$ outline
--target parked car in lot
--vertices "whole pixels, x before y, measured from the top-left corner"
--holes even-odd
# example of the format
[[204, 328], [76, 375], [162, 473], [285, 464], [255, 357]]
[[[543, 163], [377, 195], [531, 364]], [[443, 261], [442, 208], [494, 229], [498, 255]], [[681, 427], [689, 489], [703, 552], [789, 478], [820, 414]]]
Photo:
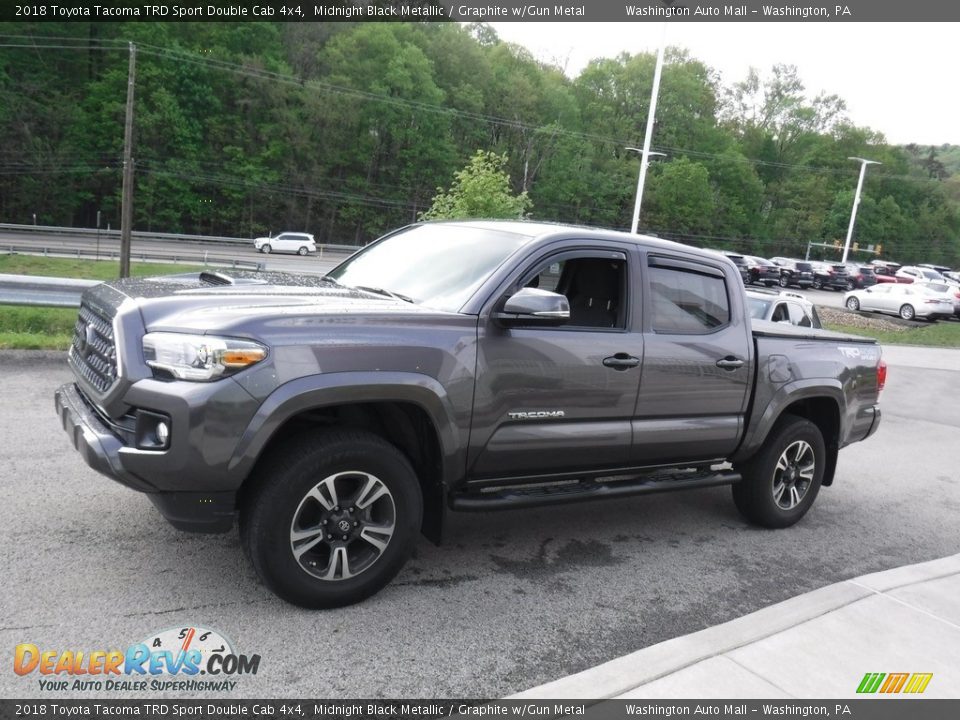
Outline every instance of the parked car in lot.
[[815, 307], [804, 295], [791, 291], [771, 291], [747, 288], [746, 292], [748, 309], [753, 319], [792, 324], [801, 327], [808, 327], [821, 328], [822, 324]]
[[960, 285], [960, 272], [954, 271], [946, 271], [942, 273], [944, 277], [953, 283]]
[[847, 264], [846, 267], [848, 277], [847, 290], [860, 289], [878, 284], [877, 277], [872, 267], [865, 265]]
[[255, 249], [266, 254], [273, 252], [295, 253], [303, 256], [317, 251], [313, 235], [308, 233], [294, 232], [285, 232], [272, 237], [261, 237], [254, 240]]
[[847, 292], [844, 297], [844, 305], [851, 310], [872, 311], [896, 315], [907, 320], [918, 318], [934, 321], [939, 318], [948, 318], [954, 316], [955, 310], [952, 300], [919, 284], [891, 284], [887, 283], [859, 290]]
[[915, 287], [924, 287], [951, 301], [954, 306], [954, 315], [960, 319], [960, 288], [956, 285], [949, 283], [931, 282], [930, 281], [913, 283]]
[[722, 254], [731, 260], [737, 268], [739, 272], [744, 285], [749, 285], [751, 281], [750, 274], [749, 264], [745, 255], [731, 252], [723, 251]]
[[928, 268], [917, 266], [903, 266], [895, 273], [899, 281], [909, 283], [927, 281], [938, 281], [942, 282], [944, 278], [938, 271]]
[[820, 263], [814, 265], [814, 278], [812, 286], [814, 289], [847, 290], [852, 289], [851, 286], [852, 281], [849, 276], [847, 266], [843, 264], [839, 264]]
[[[292, 603], [317, 609], [355, 603], [382, 589], [404, 566], [422, 533], [439, 543], [447, 512], [511, 509], [731, 484], [734, 504], [749, 521], [771, 529], [791, 526], [807, 513], [822, 487], [834, 484], [839, 450], [872, 435], [881, 421], [878, 398], [887, 373], [875, 340], [749, 318], [738, 268], [722, 255], [650, 237], [611, 231], [531, 222], [466, 221], [416, 224], [383, 236], [323, 276], [205, 272], [186, 278], [127, 279], [85, 290], [67, 360], [74, 377], [54, 394], [58, 418], [81, 459], [102, 474], [143, 493], [178, 529], [224, 533], [236, 527], [253, 568], [268, 588]], [[98, 539], [82, 534], [71, 541], [92, 549]], [[67, 491], [49, 500], [68, 508], [72, 495]]]
[[896, 273], [902, 266], [898, 263], [885, 260], [873, 260], [870, 264], [873, 269], [878, 283], [908, 282], [896, 277]]
[[779, 285], [784, 288], [792, 286], [802, 289], [806, 289], [812, 286], [814, 281], [814, 271], [812, 262], [780, 257], [775, 257], [770, 260], [780, 267]]
[[755, 256], [744, 256], [747, 263], [748, 275], [749, 283], [756, 284], [761, 284], [767, 287], [772, 287], [779, 284], [780, 280], [780, 268], [774, 263], [769, 260]]

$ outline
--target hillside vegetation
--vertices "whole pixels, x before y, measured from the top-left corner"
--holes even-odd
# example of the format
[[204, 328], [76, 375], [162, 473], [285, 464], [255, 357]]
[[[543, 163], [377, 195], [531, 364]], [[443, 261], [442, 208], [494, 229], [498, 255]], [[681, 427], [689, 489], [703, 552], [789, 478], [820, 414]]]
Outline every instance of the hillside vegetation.
[[[643, 53], [593, 61], [574, 79], [498, 38], [487, 25], [376, 23], [49, 23], [0, 25], [0, 199], [0, 221], [66, 225], [93, 227], [101, 210], [104, 225], [118, 226], [129, 40], [137, 44], [135, 148], [135, 228], [251, 237], [287, 229], [311, 231], [322, 242], [361, 244], [390, 228], [415, 220], [479, 150], [505, 156], [513, 193], [527, 193], [535, 219], [629, 228], [639, 159], [624, 147], [642, 143], [653, 73], [654, 56]], [[955, 147], [931, 148], [891, 146], [873, 130], [849, 123], [842, 97], [808, 92], [794, 67], [778, 65], [725, 87], [712, 69], [682, 50], [671, 49], [663, 75], [653, 147], [667, 156], [651, 165], [640, 230], [702, 246], [730, 248], [767, 254], [802, 254], [809, 242], [832, 242], [845, 236], [859, 167], [848, 156], [880, 160], [868, 173], [855, 238], [861, 248], [882, 245], [884, 258], [960, 265], [960, 178]]]

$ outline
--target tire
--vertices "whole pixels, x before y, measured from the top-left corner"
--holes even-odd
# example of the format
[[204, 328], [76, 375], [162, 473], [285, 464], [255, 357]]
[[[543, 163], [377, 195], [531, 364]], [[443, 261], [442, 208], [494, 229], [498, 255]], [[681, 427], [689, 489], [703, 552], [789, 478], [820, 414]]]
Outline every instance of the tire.
[[261, 252], [265, 254], [267, 254], [271, 253], [272, 249], [271, 245], [267, 244], [264, 244], [261, 248]]
[[909, 320], [913, 320], [915, 317], [915, 310], [911, 304], [905, 304], [899, 308], [899, 315], [902, 319]]
[[297, 254], [301, 256], [306, 256], [308, 253], [308, 249], [305, 247], [300, 247], [298, 250]]
[[409, 461], [397, 448], [375, 434], [364, 431], [332, 429], [298, 436], [272, 450], [257, 466], [244, 493], [240, 522], [241, 542], [257, 573], [268, 589], [292, 604], [311, 609], [340, 607], [358, 602], [378, 592], [400, 571], [412, 552], [421, 527], [423, 504], [419, 481]]
[[860, 303], [856, 297], [850, 297], [846, 302], [846, 307], [850, 310], [855, 311], [859, 311], [860, 307]]
[[787, 414], [777, 421], [766, 441], [753, 458], [737, 467], [743, 479], [732, 486], [733, 500], [740, 513], [752, 523], [769, 528], [786, 528], [798, 522], [811, 507], [820, 489], [826, 462], [826, 452], [823, 437], [818, 427], [804, 418]]
[[779, 280], [779, 286], [783, 288], [785, 288], [789, 287], [789, 278], [782, 274]]
[[812, 283], [812, 285], [813, 289], [817, 290], [821, 290], [823, 287], [823, 283], [819, 279], [815, 279]]
[[851, 291], [856, 289], [856, 283], [852, 281], [847, 281], [846, 288], [847, 291]]

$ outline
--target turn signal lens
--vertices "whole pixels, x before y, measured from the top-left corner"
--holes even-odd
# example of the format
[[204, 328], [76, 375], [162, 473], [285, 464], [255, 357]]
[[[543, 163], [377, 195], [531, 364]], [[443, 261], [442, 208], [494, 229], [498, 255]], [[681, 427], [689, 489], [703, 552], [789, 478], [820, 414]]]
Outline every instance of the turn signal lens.
[[242, 368], [256, 363], [262, 360], [266, 357], [266, 351], [261, 348], [255, 348], [253, 349], [228, 349], [223, 351], [221, 355], [221, 361], [224, 366], [230, 368]]

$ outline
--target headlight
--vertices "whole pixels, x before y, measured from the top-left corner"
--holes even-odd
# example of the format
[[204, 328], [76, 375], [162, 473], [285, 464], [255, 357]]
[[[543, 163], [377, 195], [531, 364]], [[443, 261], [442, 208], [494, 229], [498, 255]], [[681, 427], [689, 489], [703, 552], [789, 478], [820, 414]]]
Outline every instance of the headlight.
[[194, 381], [209, 381], [235, 373], [264, 359], [267, 354], [266, 348], [252, 341], [210, 336], [158, 332], [145, 335], [143, 339], [143, 353], [147, 365], [156, 370], [163, 371], [179, 379]]

